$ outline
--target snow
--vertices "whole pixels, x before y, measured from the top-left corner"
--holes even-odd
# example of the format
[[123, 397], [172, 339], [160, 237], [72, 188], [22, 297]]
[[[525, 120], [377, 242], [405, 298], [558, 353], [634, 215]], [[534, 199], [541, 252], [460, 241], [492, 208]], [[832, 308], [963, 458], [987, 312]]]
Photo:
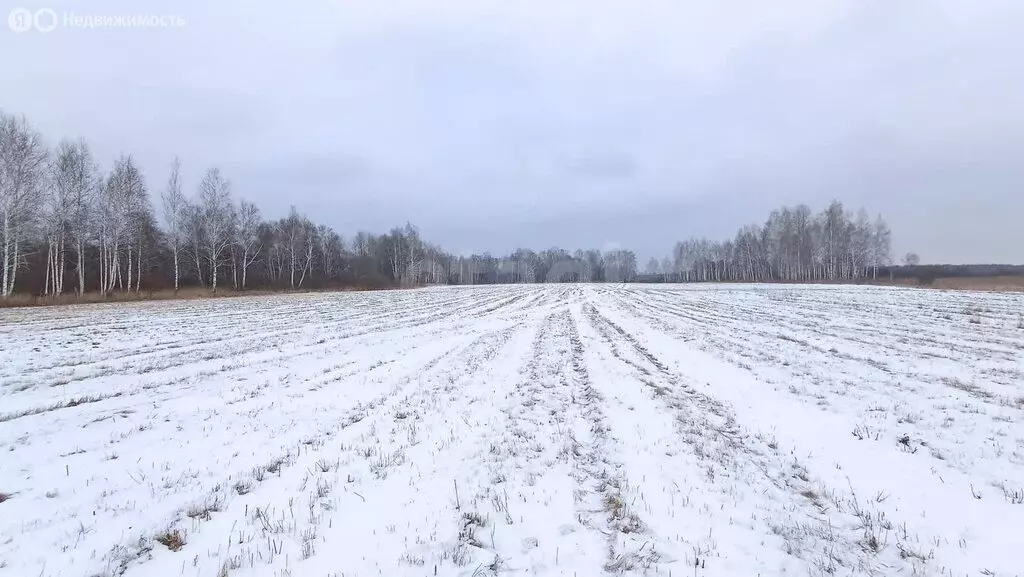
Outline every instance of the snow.
[[1024, 295], [842, 286], [752, 285], [531, 285], [303, 295], [0, 311], [0, 525], [0, 576], [248, 576], [601, 575], [1024, 575], [1024, 535]]

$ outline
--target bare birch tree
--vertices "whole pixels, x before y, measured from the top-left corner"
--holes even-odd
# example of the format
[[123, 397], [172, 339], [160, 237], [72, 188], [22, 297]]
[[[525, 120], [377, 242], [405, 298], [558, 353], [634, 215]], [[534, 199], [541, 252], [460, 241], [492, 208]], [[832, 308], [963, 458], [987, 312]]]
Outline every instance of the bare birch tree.
[[165, 220], [167, 240], [170, 246], [173, 261], [174, 289], [177, 294], [179, 290], [180, 276], [180, 254], [183, 242], [187, 202], [182, 192], [181, 171], [181, 160], [176, 156], [172, 161], [170, 173], [166, 187], [161, 194], [164, 220]]
[[124, 233], [123, 229], [124, 211], [123, 207], [122, 188], [118, 182], [121, 177], [121, 169], [116, 162], [113, 170], [107, 177], [97, 203], [96, 222], [99, 247], [99, 289], [101, 294], [108, 294], [116, 286], [120, 244]]
[[85, 288], [85, 255], [90, 223], [91, 207], [97, 182], [96, 168], [87, 144], [83, 139], [73, 141], [65, 139], [58, 146], [51, 160], [45, 222], [48, 249], [47, 285], [45, 293], [61, 294], [64, 290], [64, 281], [67, 247], [70, 245], [76, 256], [75, 270], [78, 282], [76, 291], [81, 297]]
[[260, 239], [260, 231], [261, 217], [259, 209], [255, 204], [242, 200], [237, 210], [237, 225], [235, 229], [235, 236], [234, 243], [240, 252], [241, 259], [240, 263], [241, 273], [241, 287], [245, 289], [247, 282], [247, 272], [250, 265], [256, 260], [262, 249], [262, 243]]
[[305, 227], [305, 219], [298, 212], [295, 206], [291, 206], [287, 219], [283, 220], [279, 227], [284, 237], [285, 247], [288, 256], [289, 272], [289, 284], [291, 288], [296, 288], [296, 272], [302, 273], [303, 268], [302, 263], [305, 247], [304, 231]]
[[30, 237], [32, 225], [37, 212], [46, 165], [47, 152], [38, 133], [28, 125], [27, 121], [0, 112], [0, 218], [2, 229], [2, 275], [0, 279], [0, 294], [6, 299], [14, 290], [17, 272], [22, 263], [23, 252]]
[[50, 159], [43, 214], [43, 229], [47, 243], [47, 252], [44, 293], [58, 295], [63, 292], [64, 275], [66, 266], [66, 247], [71, 210], [73, 186], [76, 169], [76, 154], [74, 145], [70, 141], [64, 140], [59, 143], [55, 153]]
[[311, 272], [315, 248], [319, 243], [317, 237], [317, 228], [307, 219], [303, 217], [301, 229], [302, 244], [301, 263], [301, 272], [298, 286], [301, 287], [308, 274]]
[[127, 160], [127, 175], [124, 194], [127, 221], [126, 226], [127, 263], [126, 270], [126, 289], [130, 291], [140, 292], [143, 269], [143, 255], [145, 247], [145, 242], [153, 226], [153, 219], [151, 200], [141, 172], [130, 155]]
[[203, 246], [210, 271], [211, 291], [217, 293], [218, 270], [231, 243], [231, 229], [233, 214], [233, 208], [230, 195], [230, 184], [221, 174], [219, 168], [210, 168], [200, 184], [199, 197], [203, 235]]
[[887, 224], [879, 213], [874, 222], [872, 228], [871, 247], [872, 269], [872, 278], [877, 280], [877, 272], [879, 267], [890, 264], [891, 258], [891, 232]]
[[93, 223], [93, 207], [101, 180], [90, 150], [84, 139], [79, 139], [71, 144], [67, 149], [59, 149], [58, 155], [67, 155], [60, 164], [64, 185], [68, 187], [70, 198], [67, 229], [69, 238], [74, 249], [76, 258], [75, 269], [77, 280], [77, 292], [80, 298], [85, 293], [86, 266], [85, 256]]
[[[116, 161], [104, 187], [98, 203], [98, 234], [100, 245], [100, 294], [107, 294], [117, 287], [131, 292], [134, 282], [136, 291], [141, 283], [141, 274], [133, 279], [133, 269], [141, 269], [141, 253], [145, 219], [148, 215], [149, 207], [148, 195], [142, 175], [131, 156], [123, 156]], [[122, 254], [126, 257], [125, 266], [121, 266]]]
[[182, 211], [182, 226], [184, 249], [187, 253], [198, 283], [204, 286], [203, 263], [203, 249], [205, 241], [205, 235], [203, 227], [203, 215], [201, 207], [186, 201]]

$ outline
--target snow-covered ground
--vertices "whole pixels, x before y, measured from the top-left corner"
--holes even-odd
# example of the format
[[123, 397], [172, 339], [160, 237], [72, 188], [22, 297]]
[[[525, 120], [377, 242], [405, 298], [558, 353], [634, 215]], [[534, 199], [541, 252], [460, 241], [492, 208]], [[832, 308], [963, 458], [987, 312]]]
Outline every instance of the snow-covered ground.
[[865, 575], [1024, 576], [1024, 295], [831, 286], [653, 286], [551, 285], [450, 288], [0, 311], [0, 576], [428, 576], [532, 574], [587, 577], [611, 573], [688, 576]]

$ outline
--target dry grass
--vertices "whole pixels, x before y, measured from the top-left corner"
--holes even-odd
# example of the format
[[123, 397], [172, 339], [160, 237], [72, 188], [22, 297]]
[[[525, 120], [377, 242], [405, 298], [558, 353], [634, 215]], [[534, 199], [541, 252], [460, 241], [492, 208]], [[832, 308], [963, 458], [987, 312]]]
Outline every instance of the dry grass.
[[43, 296], [32, 294], [16, 294], [0, 301], [0, 307], [53, 306], [59, 306], [79, 304], [130, 302], [154, 300], [186, 300], [206, 298], [223, 298], [249, 295], [272, 294], [272, 291], [237, 291], [230, 289], [218, 289], [217, 294], [211, 293], [208, 288], [192, 287], [176, 292], [172, 290], [130, 292], [117, 292], [102, 296], [99, 292], [89, 292], [80, 297], [75, 294], [65, 294], [53, 296]]
[[172, 289], [151, 291], [143, 290], [139, 292], [116, 292], [104, 296], [97, 292], [90, 292], [80, 297], [75, 294], [66, 294], [55, 296], [42, 296], [34, 294], [15, 294], [0, 300], [0, 308], [55, 306], [62, 306], [86, 304], [174, 300], [186, 300], [262, 296], [296, 293], [300, 294], [324, 292], [346, 292], [376, 290], [401, 290], [397, 288], [378, 288], [348, 287], [332, 289], [236, 290], [229, 288], [221, 288], [215, 293], [204, 287], [189, 287], [176, 292]]
[[[221, 288], [215, 293], [204, 287], [187, 287], [176, 292], [172, 289], [154, 290], [135, 292], [115, 292], [105, 296], [93, 291], [79, 297], [75, 294], [65, 294], [57, 296], [43, 296], [35, 294], [16, 294], [0, 301], [0, 308], [51, 306], [62, 306], [84, 304], [172, 300], [187, 300], [275, 295], [292, 293], [345, 292], [375, 290], [402, 290], [401, 287], [380, 288], [362, 287], [351, 287], [324, 289], [280, 289], [235, 290], [231, 288]], [[939, 278], [925, 288], [945, 290], [968, 290], [1006, 292], [1024, 292], [1024, 275], [985, 277], [947, 277]], [[921, 286], [915, 277], [890, 281], [881, 279], [858, 282], [832, 281], [820, 281], [816, 284], [858, 284], [912, 286]]]
[[0, 423], [1, 423], [27, 416], [40, 414], [55, 410], [74, 407], [85, 404], [99, 402], [111, 398], [121, 397], [123, 394], [121, 391], [107, 395], [97, 396], [85, 396], [55, 403], [51, 405], [38, 407], [33, 407], [12, 413], [0, 414]]
[[1006, 291], [1024, 291], [1024, 276], [995, 276], [993, 277], [972, 277], [950, 278], [938, 278], [933, 285], [937, 289], [956, 290]]
[[643, 531], [644, 527], [643, 523], [637, 514], [629, 510], [618, 494], [609, 493], [604, 496], [603, 503], [604, 507], [609, 516], [609, 522], [619, 531], [623, 533], [638, 533]]
[[961, 290], [1007, 292], [1024, 292], [1024, 275], [1007, 275], [1005, 276], [968, 277], [941, 277], [936, 279], [929, 285], [920, 285], [917, 278], [898, 279], [893, 281], [883, 280], [873, 281], [866, 284], [909, 286], [946, 290]]
[[156, 536], [155, 540], [166, 547], [173, 552], [179, 551], [185, 544], [184, 537], [181, 532], [177, 530], [173, 530], [162, 533]]
[[186, 515], [191, 519], [206, 520], [210, 520], [211, 516], [211, 513], [222, 511], [222, 500], [218, 497], [214, 497], [202, 503], [195, 504], [186, 511]]

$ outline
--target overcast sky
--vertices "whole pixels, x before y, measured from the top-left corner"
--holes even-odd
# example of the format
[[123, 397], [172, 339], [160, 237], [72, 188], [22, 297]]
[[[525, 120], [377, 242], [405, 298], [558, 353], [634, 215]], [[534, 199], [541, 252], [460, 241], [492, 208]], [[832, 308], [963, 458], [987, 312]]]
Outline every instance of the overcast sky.
[[926, 262], [1024, 262], [1024, 2], [1017, 0], [333, 0], [20, 1], [0, 0], [5, 15], [18, 6], [78, 15], [180, 15], [184, 26], [130, 29], [0, 30], [0, 109], [26, 115], [53, 144], [62, 136], [85, 136], [105, 165], [122, 152], [136, 155], [155, 194], [162, 187], [172, 156], [181, 155], [191, 190], [207, 166], [219, 165], [233, 182], [235, 194], [257, 202], [267, 217], [282, 216], [290, 204], [347, 236], [360, 229], [381, 231], [411, 219], [428, 238], [455, 252], [550, 247], [632, 247], [643, 257], [666, 254], [675, 240], [690, 236], [726, 237], [784, 203], [807, 202], [817, 211], [834, 198], [884, 214], [894, 230], [894, 252], [918, 251]]

